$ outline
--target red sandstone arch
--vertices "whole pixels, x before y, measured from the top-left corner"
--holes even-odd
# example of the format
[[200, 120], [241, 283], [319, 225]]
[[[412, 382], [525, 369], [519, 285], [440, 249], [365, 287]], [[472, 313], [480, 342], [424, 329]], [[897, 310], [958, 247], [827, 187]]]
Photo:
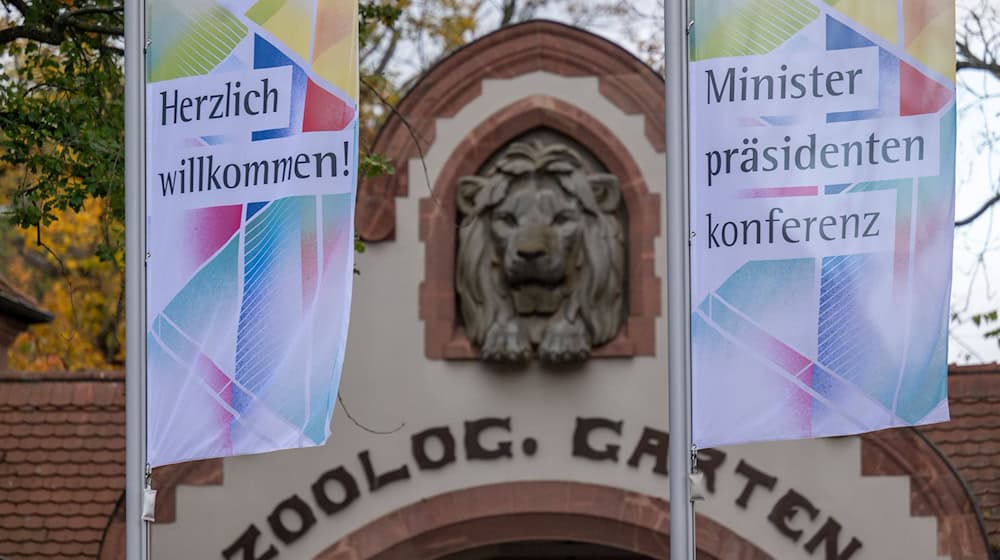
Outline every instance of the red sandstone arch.
[[407, 194], [408, 177], [407, 162], [427, 149], [435, 139], [435, 119], [451, 117], [480, 94], [483, 79], [512, 78], [532, 72], [541, 71], [564, 76], [597, 76], [601, 94], [627, 114], [644, 115], [646, 136], [658, 151], [664, 151], [664, 85], [661, 77], [648, 66], [617, 45], [586, 31], [550, 21], [531, 21], [499, 30], [457, 50], [425, 73], [398, 105], [396, 113], [389, 117], [379, 133], [373, 150], [388, 157], [396, 166], [396, 174], [365, 181], [359, 187], [356, 220], [357, 231], [364, 241], [373, 242], [392, 239], [395, 228], [395, 197]]
[[[433, 560], [446, 555], [489, 545], [510, 542], [541, 540], [563, 540], [604, 545], [656, 558], [666, 558], [669, 554], [669, 504], [663, 500], [619, 489], [583, 483], [542, 481], [506, 483], [470, 488], [439, 495], [405, 507], [378, 519], [342, 539], [316, 556], [314, 560]], [[764, 560], [772, 558], [750, 542], [708, 518], [699, 515], [697, 522], [698, 560]]]
[[866, 476], [906, 476], [910, 481], [910, 510], [912, 516], [933, 516], [937, 518], [938, 554], [950, 556], [951, 560], [980, 560], [991, 558], [989, 539], [978, 506], [965, 481], [956, 468], [919, 428], [902, 428], [869, 433], [862, 436], [862, 474]]

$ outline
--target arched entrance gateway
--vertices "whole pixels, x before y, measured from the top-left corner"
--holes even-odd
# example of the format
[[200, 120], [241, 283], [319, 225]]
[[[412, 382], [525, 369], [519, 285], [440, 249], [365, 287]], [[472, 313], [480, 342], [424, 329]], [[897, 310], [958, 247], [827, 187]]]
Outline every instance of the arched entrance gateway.
[[[399, 105], [380, 132], [374, 149], [393, 160], [397, 173], [361, 185], [356, 226], [369, 248], [360, 257], [341, 395], [328, 446], [174, 467], [156, 473], [160, 495], [152, 542], [154, 558], [384, 560], [665, 559], [668, 549], [665, 289], [663, 80], [616, 44], [561, 24], [537, 21], [505, 28], [459, 50], [426, 73]], [[697, 522], [699, 558], [804, 560], [983, 559], [989, 553], [981, 518], [960, 475], [920, 431], [900, 430], [867, 436], [729, 447], [699, 453], [707, 485]]]
[[[640, 560], [665, 558], [669, 553], [669, 507], [666, 502], [626, 491], [586, 484], [563, 482], [528, 482], [499, 484], [456, 491], [411, 505], [378, 520], [347, 536], [318, 555], [314, 560], [347, 560], [351, 559], [392, 560], [414, 559], [439, 560], [513, 560], [517, 559], [590, 560]], [[708, 518], [698, 516], [698, 558], [702, 560], [728, 559], [749, 560], [765, 559], [770, 557], [750, 542]]]

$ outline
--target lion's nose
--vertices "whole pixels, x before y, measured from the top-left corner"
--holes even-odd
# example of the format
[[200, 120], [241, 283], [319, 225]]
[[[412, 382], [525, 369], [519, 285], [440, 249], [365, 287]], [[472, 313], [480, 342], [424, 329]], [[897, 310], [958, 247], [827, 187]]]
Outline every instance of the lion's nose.
[[546, 254], [544, 250], [526, 249], [519, 249], [517, 252], [518, 256], [525, 260], [533, 260]]

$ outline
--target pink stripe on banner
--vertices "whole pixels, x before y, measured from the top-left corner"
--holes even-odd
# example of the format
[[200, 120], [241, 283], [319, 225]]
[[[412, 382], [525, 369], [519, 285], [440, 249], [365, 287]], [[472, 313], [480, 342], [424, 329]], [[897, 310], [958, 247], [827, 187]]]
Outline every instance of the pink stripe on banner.
[[763, 127], [768, 125], [759, 119], [743, 117], [737, 120], [739, 127]]
[[[811, 361], [788, 346], [778, 339], [773, 337], [762, 331], [758, 331], [760, 335], [755, 342], [758, 346], [769, 359], [787, 372], [793, 375], [797, 375], [808, 367], [812, 365]], [[811, 381], [811, 369], [809, 377]]]
[[749, 321], [731, 309], [729, 305], [713, 293], [713, 304], [711, 308], [710, 316], [719, 327], [790, 374], [797, 375], [811, 365], [813, 362], [755, 324]]
[[815, 364], [811, 363], [796, 377], [801, 381], [808, 386], [812, 387], [812, 380], [813, 372]]
[[302, 276], [302, 291], [303, 305], [307, 308], [312, 305], [316, 293], [318, 280], [318, 243], [315, 231], [311, 232], [303, 232], [301, 242]]
[[[768, 332], [738, 313], [719, 297], [713, 293], [710, 309], [710, 318], [716, 322], [716, 328], [744, 344], [749, 351], [755, 353], [773, 363], [805, 385], [811, 387], [813, 368], [813, 362]], [[791, 414], [792, 423], [805, 434], [811, 433], [812, 417], [812, 396], [795, 383], [788, 383], [786, 405]]]
[[800, 186], [796, 187], [787, 187], [767, 188], [749, 189], [738, 191], [738, 198], [744, 199], [753, 198], [790, 197], [801, 196], [816, 196], [818, 193], [818, 186]]
[[[217, 396], [226, 405], [232, 409], [232, 380], [209, 358], [203, 354], [199, 353], [191, 373], [201, 379]], [[230, 427], [233, 416], [226, 407], [210, 397], [205, 401], [209, 409], [209, 415], [214, 421], [212, 426], [215, 430], [213, 447], [227, 454], [232, 454], [232, 445]]]
[[[914, 218], [913, 213], [913, 185], [896, 187], [897, 199], [895, 238], [893, 256], [893, 289], [892, 293], [894, 304], [898, 309], [912, 304], [908, 302], [909, 294], [907, 287], [910, 283], [911, 233]], [[917, 228], [917, 235], [922, 230]], [[915, 242], [919, 247], [919, 239]]]

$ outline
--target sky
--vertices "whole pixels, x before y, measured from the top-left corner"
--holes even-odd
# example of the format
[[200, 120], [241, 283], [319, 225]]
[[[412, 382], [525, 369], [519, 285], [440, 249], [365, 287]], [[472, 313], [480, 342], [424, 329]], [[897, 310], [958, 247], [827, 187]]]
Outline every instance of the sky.
[[[998, 206], [983, 215], [971, 225], [956, 229], [955, 236], [952, 294], [952, 311], [959, 316], [960, 321], [953, 321], [950, 335], [949, 360], [956, 363], [979, 363], [1000, 361], [1000, 347], [996, 339], [984, 340], [983, 331], [969, 319], [972, 315], [1000, 308], [1000, 228]], [[963, 71], [959, 76], [957, 91], [958, 121], [958, 137], [956, 159], [956, 217], [963, 218], [971, 214], [998, 189], [1000, 174], [1000, 81], [982, 72]], [[976, 0], [959, 0], [957, 18], [960, 27], [969, 9], [980, 3]], [[991, 328], [1000, 328], [999, 321]]]

